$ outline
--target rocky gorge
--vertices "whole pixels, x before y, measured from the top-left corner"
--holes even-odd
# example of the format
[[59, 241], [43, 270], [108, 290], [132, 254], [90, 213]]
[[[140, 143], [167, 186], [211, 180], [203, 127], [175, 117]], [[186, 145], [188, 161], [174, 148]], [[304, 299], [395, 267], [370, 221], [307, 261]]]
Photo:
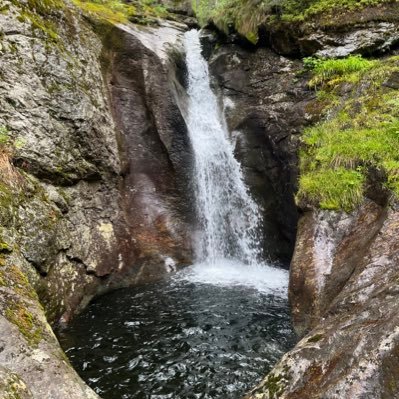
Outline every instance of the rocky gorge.
[[[92, 398], [99, 397], [76, 375], [51, 329], [66, 324], [96, 296], [123, 287], [151, 281], [192, 263], [195, 226], [190, 175], [193, 151], [187, 131], [186, 67], [182, 56], [181, 37], [195, 23], [186, 4], [173, 5], [176, 21], [162, 20], [151, 26], [100, 19], [70, 3], [53, 0], [0, 1], [0, 297], [0, 398]], [[339, 19], [322, 16], [315, 22], [275, 23], [259, 22], [259, 38], [256, 45], [231, 26], [224, 34], [216, 20], [209, 24], [202, 37], [214, 89], [223, 105], [236, 154], [253, 195], [263, 207], [265, 248], [271, 259], [290, 269], [289, 293], [293, 323], [300, 340], [247, 397], [255, 398], [399, 398], [397, 283], [399, 257], [397, 200], [391, 185], [398, 166], [379, 168], [358, 156], [352, 164], [365, 174], [361, 199], [351, 207], [322, 205], [322, 194], [316, 200], [304, 192], [301, 180], [306, 171], [303, 131], [335, 118], [343, 108], [353, 117], [364, 112], [374, 118], [374, 113], [397, 117], [399, 63], [395, 57], [399, 36], [399, 2], [393, 1], [352, 10]], [[357, 54], [381, 60], [376, 75], [334, 81], [329, 77], [318, 83], [317, 93], [311, 83], [314, 74], [306, 66], [303, 56], [344, 57]], [[378, 83], [377, 95], [370, 81]]]

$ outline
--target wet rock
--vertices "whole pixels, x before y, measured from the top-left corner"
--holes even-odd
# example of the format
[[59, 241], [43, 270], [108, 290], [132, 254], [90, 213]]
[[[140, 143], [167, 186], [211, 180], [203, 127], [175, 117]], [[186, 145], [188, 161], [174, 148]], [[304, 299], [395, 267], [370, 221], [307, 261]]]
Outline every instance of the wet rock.
[[345, 14], [332, 15], [328, 13], [321, 14], [303, 22], [290, 22], [278, 21], [260, 27], [261, 44], [269, 46], [279, 54], [298, 57], [311, 56], [317, 56], [329, 58], [344, 57], [351, 54], [376, 55], [384, 53], [395, 47], [399, 41], [399, 17], [397, 5], [393, 2], [379, 5], [375, 7], [365, 7], [360, 10], [349, 11]]
[[388, 80], [384, 84], [384, 85], [393, 89], [399, 89], [399, 72], [393, 72]]
[[[188, 224], [191, 210], [187, 186], [190, 152], [185, 125], [176, 102], [178, 83], [174, 69], [173, 47], [166, 44], [180, 37], [186, 26], [171, 23], [155, 28], [114, 27], [107, 24], [95, 27], [98, 35], [69, 3], [48, 15], [51, 31], [39, 28], [28, 17], [22, 18], [22, 7], [29, 7], [31, 3], [8, 1], [0, 16], [0, 75], [0, 127], [6, 130], [12, 144], [1, 158], [8, 172], [0, 176], [0, 320], [1, 327], [0, 358], [1, 371], [22, 397], [53, 398], [97, 398], [69, 366], [45, 318], [52, 323], [66, 323], [77, 312], [84, 308], [94, 296], [115, 288], [148, 281], [190, 263], [191, 253]], [[9, 285], [13, 275], [20, 280]], [[31, 10], [40, 22], [42, 17]]]
[[[399, 42], [399, 31], [398, 24], [385, 22], [367, 24], [369, 25], [363, 27], [353, 27], [351, 31], [340, 33], [329, 32], [319, 36], [316, 41], [315, 35], [300, 40], [300, 45], [302, 54], [307, 55], [313, 54], [321, 57], [330, 58], [344, 57], [354, 53], [367, 55], [386, 52]], [[313, 41], [318, 47], [311, 47], [309, 41]]]
[[294, 321], [300, 333], [308, 331], [294, 349], [287, 353], [260, 385], [247, 398], [357, 398], [398, 398], [398, 355], [399, 340], [397, 303], [399, 292], [397, 288], [399, 253], [398, 231], [399, 227], [399, 213], [396, 203], [387, 209], [367, 201], [358, 211], [350, 215], [324, 212], [305, 215], [301, 222], [293, 264], [290, 292], [294, 307]]
[[[5, 126], [16, 144], [11, 161], [21, 180], [20, 188], [9, 194], [9, 203], [1, 209], [5, 233], [18, 248], [19, 265], [27, 261], [39, 274], [32, 273], [38, 291], [52, 321], [66, 320], [98, 292], [144, 280], [140, 275], [157, 276], [159, 272], [167, 272], [162, 257], [171, 257], [178, 266], [190, 263], [191, 251], [188, 230], [189, 210], [188, 185], [190, 151], [185, 124], [176, 103], [174, 67], [169, 61], [186, 27], [177, 23], [160, 23], [158, 28], [113, 27], [106, 24], [98, 29], [100, 36], [71, 8], [54, 14], [55, 43], [47, 36], [48, 32], [35, 30], [32, 38], [30, 20], [19, 18], [20, 8], [11, 5], [0, 17], [4, 35], [0, 68], [2, 79], [0, 86], [0, 126]], [[142, 273], [144, 263], [146, 268], [154, 267], [154, 272]]]
[[[178, 95], [176, 87], [180, 85], [173, 71], [177, 68], [173, 64], [175, 52], [180, 52], [182, 36], [186, 28], [180, 24], [167, 22], [156, 29], [149, 27], [114, 29], [105, 40], [105, 50], [103, 56], [109, 65], [106, 74], [109, 83], [111, 104], [118, 129], [121, 134], [121, 141], [126, 161], [126, 167], [121, 188], [120, 206], [124, 209], [126, 221], [126, 240], [133, 236], [136, 257], [134, 261], [139, 268], [155, 269], [146, 271], [145, 275], [156, 275], [159, 270], [165, 270], [165, 264], [158, 260], [168, 256], [176, 261], [176, 265], [188, 264], [191, 258], [190, 227], [192, 205], [190, 200], [191, 162], [191, 148], [186, 126], [176, 100]], [[120, 270], [129, 272], [130, 264], [126, 260]], [[123, 50], [116, 50], [112, 43], [118, 43]], [[153, 256], [153, 262], [149, 261]]]
[[1, 258], [0, 277], [0, 326], [2, 333], [0, 339], [0, 394], [2, 398], [41, 398], [50, 397], [56, 399], [77, 398], [92, 399], [99, 398], [90, 388], [86, 386], [73, 369], [59, 346], [58, 342], [46, 320], [43, 309], [33, 288], [22, 270], [13, 264], [12, 260]]
[[298, 74], [302, 68], [301, 63], [279, 56], [267, 49], [259, 49], [255, 52], [244, 49], [236, 45], [225, 45], [213, 52], [210, 62], [210, 70], [215, 79], [215, 87], [221, 94], [221, 107], [224, 107], [236, 154], [242, 165], [248, 186], [263, 209], [265, 223], [264, 227], [266, 250], [273, 260], [280, 259], [289, 264], [295, 240], [296, 223], [298, 217], [294, 197], [298, 178], [297, 151], [299, 142], [298, 135], [302, 128], [312, 119], [306, 111], [308, 103], [312, 100], [313, 94], [306, 88], [306, 80]]
[[350, 215], [340, 212], [320, 211], [307, 212], [301, 218], [299, 225], [295, 252], [291, 264], [289, 293], [293, 320], [296, 331], [301, 336], [318, 324], [332, 302], [341, 291], [353, 273], [360, 260], [380, 229], [386, 215], [386, 209], [369, 200], [358, 210]]

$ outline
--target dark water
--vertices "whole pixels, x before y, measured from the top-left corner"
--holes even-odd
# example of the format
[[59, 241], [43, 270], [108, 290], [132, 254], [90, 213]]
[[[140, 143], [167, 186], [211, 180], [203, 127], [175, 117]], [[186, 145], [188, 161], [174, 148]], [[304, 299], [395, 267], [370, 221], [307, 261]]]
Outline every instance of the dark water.
[[149, 398], [153, 399], [176, 398], [195, 398], [230, 399], [239, 398], [263, 377], [283, 354], [293, 346], [295, 339], [291, 328], [286, 300], [251, 288], [239, 286], [223, 286], [172, 279], [150, 285], [118, 291], [100, 298], [91, 304], [85, 312], [76, 317], [68, 329], [58, 333], [61, 343], [73, 365], [84, 380], [105, 399]]

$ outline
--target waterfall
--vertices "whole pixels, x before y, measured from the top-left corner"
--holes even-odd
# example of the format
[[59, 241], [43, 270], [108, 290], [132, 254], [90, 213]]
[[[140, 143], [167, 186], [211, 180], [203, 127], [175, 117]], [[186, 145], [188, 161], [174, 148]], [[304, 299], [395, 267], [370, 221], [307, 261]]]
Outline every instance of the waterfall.
[[197, 260], [206, 263], [214, 263], [223, 259], [236, 260], [246, 264], [257, 264], [260, 260], [261, 251], [260, 236], [261, 218], [259, 208], [252, 198], [244, 182], [243, 174], [239, 162], [235, 159], [233, 146], [229, 139], [223, 112], [219, 108], [216, 95], [211, 91], [208, 64], [202, 55], [199, 34], [198, 30], [191, 30], [185, 34], [184, 41], [188, 74], [188, 95], [189, 99], [187, 121], [189, 133], [195, 157], [194, 168], [195, 197], [197, 212], [201, 226], [201, 230], [197, 245]]

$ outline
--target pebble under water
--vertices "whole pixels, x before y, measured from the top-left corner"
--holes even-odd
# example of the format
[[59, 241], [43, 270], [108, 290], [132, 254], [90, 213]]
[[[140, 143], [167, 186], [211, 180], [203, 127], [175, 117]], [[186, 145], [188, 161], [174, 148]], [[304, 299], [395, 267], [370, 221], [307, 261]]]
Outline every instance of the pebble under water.
[[[83, 379], [104, 399], [157, 398], [193, 398], [232, 399], [239, 398], [259, 381], [295, 342], [295, 337], [292, 331], [286, 298], [272, 287], [264, 289], [259, 288], [259, 270], [253, 273], [254, 284], [250, 284], [251, 276], [241, 285], [242, 270], [234, 266], [223, 265], [220, 269], [208, 270], [204, 267], [190, 269], [153, 284], [120, 290], [97, 299], [83, 313], [76, 317], [67, 329], [59, 332], [59, 339], [71, 362]], [[220, 279], [223, 274], [234, 278]], [[266, 270], [264, 274], [270, 276], [270, 272]]]

